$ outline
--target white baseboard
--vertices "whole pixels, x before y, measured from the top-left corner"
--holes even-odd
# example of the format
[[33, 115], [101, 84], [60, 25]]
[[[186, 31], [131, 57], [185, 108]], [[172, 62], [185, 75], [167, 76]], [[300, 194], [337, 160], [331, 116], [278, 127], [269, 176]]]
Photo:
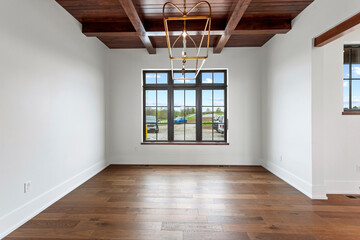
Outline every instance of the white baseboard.
[[208, 166], [209, 165], [217, 166], [221, 165], [238, 166], [261, 166], [261, 162], [257, 159], [249, 159], [251, 158], [238, 160], [230, 159], [225, 158], [220, 160], [218, 159], [209, 159], [209, 157], [196, 157], [196, 159], [182, 159], [178, 156], [170, 156], [163, 159], [156, 159], [155, 157], [151, 156], [141, 158], [138, 156], [130, 155], [125, 156], [109, 158], [109, 163], [115, 165], [174, 165], [204, 165]]
[[0, 240], [35, 216], [61, 198], [95, 175], [101, 171], [109, 165], [105, 162], [99, 162], [88, 168], [78, 174], [58, 185], [27, 203], [21, 206], [0, 218]]
[[360, 194], [360, 181], [326, 181], [326, 192], [329, 194]]
[[326, 186], [324, 185], [312, 185], [312, 199], [326, 200], [328, 199], [327, 197]]
[[312, 199], [327, 199], [325, 192], [324, 190], [323, 192], [324, 187], [318, 186], [314, 188], [311, 184], [306, 181], [305, 181], [292, 173], [280, 167], [273, 163], [269, 162], [265, 163], [263, 162], [262, 166], [295, 188], [307, 196]]

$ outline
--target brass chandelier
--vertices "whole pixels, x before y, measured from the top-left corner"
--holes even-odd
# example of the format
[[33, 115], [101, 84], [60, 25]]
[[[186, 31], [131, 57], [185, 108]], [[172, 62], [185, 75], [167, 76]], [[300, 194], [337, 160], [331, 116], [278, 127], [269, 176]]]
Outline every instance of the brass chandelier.
[[[203, 66], [205, 62], [208, 57], [210, 38], [211, 20], [211, 5], [206, 1], [201, 1], [196, 4], [188, 11], [186, 11], [186, 0], [184, 0], [184, 11], [180, 10], [180, 8], [174, 4], [170, 2], [166, 2], [163, 6], [163, 18], [166, 36], [166, 40], [170, 58], [172, 78], [175, 80], [191, 80], [195, 79]], [[200, 32], [202, 33], [199, 44], [197, 44], [191, 35], [198, 35], [198, 32], [193, 33], [187, 31], [187, 25], [188, 21], [205, 21], [204, 30]], [[171, 38], [169, 31], [169, 21], [173, 22], [178, 21], [183, 21], [183, 30], [180, 32], [174, 32], [175, 37], [172, 43]], [[189, 15], [191, 13], [199, 6], [203, 4], [207, 5], [209, 9], [208, 15], [199, 16]], [[182, 16], [171, 16], [167, 17], [165, 13], [166, 7], [167, 5], [171, 6], [177, 10]], [[185, 76], [185, 71], [189, 69], [187, 66], [191, 64], [195, 72], [195, 76], [190, 78]], [[177, 53], [174, 48], [182, 37], [182, 51]], [[181, 69], [181, 73], [182, 77], [175, 78], [174, 74], [174, 70]], [[205, 37], [207, 37], [206, 43], [207, 42], [205, 51], [201, 52], [202, 51], [202, 47]], [[191, 49], [188, 48], [190, 45]]]

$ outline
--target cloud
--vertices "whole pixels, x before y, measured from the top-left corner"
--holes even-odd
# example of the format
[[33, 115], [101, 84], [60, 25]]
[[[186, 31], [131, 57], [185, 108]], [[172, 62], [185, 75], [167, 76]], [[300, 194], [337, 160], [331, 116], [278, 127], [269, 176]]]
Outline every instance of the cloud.
[[212, 79], [208, 78], [206, 78], [205, 81], [202, 82], [206, 83], [212, 83]]
[[185, 80], [185, 83], [195, 83], [195, 79], [193, 80]]
[[156, 106], [156, 102], [152, 101], [146, 101], [146, 105], [149, 106]]
[[344, 81], [343, 84], [344, 87], [348, 87], [349, 86], [349, 82], [348, 81]]
[[162, 101], [158, 102], [158, 106], [161, 107], [166, 107], [167, 106], [167, 102], [160, 102]]
[[220, 97], [216, 98], [214, 98], [214, 105], [217, 106], [215, 105], [219, 106], [220, 104], [220, 106], [224, 105], [224, 98]]
[[156, 78], [156, 74], [146, 74], [146, 78], [150, 78], [151, 79]]
[[354, 67], [354, 71], [356, 75], [360, 75], [360, 67]]
[[[352, 106], [360, 106], [360, 96], [353, 96], [352, 99]], [[344, 97], [344, 104], [347, 108], [349, 104], [349, 98]]]

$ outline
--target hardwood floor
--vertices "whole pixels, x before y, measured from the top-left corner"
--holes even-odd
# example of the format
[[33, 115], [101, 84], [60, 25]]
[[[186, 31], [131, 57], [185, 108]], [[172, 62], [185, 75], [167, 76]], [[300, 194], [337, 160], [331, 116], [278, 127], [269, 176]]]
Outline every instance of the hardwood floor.
[[6, 240], [25, 239], [29, 240], [42, 239], [53, 239], [60, 240], [71, 239], [86, 240], [112, 239], [161, 240], [254, 240], [360, 240], [360, 199], [350, 199], [342, 195], [330, 195], [328, 201], [311, 200], [289, 185], [261, 167], [226, 167], [138, 166], [118, 166], [113, 164], [51, 206], [5, 238]]

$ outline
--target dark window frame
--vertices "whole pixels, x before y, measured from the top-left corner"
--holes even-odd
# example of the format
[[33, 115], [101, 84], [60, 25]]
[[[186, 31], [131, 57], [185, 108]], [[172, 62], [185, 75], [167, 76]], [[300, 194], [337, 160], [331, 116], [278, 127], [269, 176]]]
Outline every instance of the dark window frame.
[[[142, 81], [143, 89], [143, 118], [142, 122], [143, 130], [143, 143], [154, 143], [158, 142], [163, 143], [207, 143], [205, 142], [214, 143], [227, 143], [228, 135], [228, 131], [227, 89], [228, 85], [227, 70], [201, 70], [196, 79], [195, 83], [186, 84], [185, 82], [180, 84], [175, 84], [170, 70], [143, 70], [143, 83]], [[173, 98], [174, 90], [196, 90], [196, 140], [174, 140], [174, 107]], [[168, 92], [168, 131], [168, 140], [162, 140], [150, 141], [146, 139], [146, 90], [167, 90]], [[202, 140], [202, 90], [224, 90], [224, 140]], [[168, 84], [146, 84], [146, 73], [168, 73]], [[224, 83], [214, 83], [214, 78], [212, 83], [202, 83], [202, 73], [206, 72], [214, 73], [219, 72], [224, 73]], [[186, 71], [190, 73], [195, 71]], [[173, 72], [179, 72], [178, 70]]]
[[[360, 81], [360, 78], [354, 78], [352, 77], [353, 73], [352, 69], [353, 61], [352, 50], [355, 49], [359, 49], [360, 47], [360, 45], [356, 44], [357, 45], [345, 45], [343, 50], [350, 49], [349, 56], [349, 78], [345, 78], [343, 75], [343, 81], [349, 81], [349, 108], [347, 109], [343, 107], [343, 111], [348, 113], [355, 112], [360, 112], [360, 109], [353, 109], [352, 102], [353, 99], [352, 94], [352, 87], [353, 81]], [[345, 58], [344, 60], [344, 65], [345, 63]]]

